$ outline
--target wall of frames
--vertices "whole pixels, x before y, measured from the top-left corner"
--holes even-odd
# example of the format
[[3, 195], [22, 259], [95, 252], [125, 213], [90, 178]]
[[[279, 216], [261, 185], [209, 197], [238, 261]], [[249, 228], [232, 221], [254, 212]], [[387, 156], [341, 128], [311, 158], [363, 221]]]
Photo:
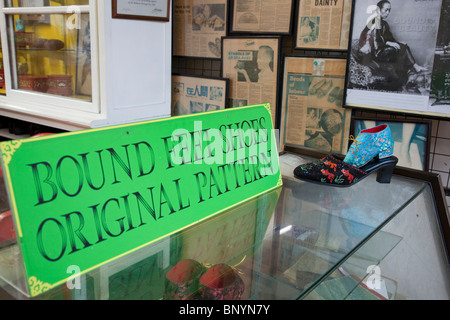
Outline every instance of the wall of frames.
[[[325, 151], [334, 151], [345, 153], [346, 141], [342, 141], [342, 137], [354, 132], [354, 122], [359, 120], [376, 121], [391, 121], [416, 126], [416, 141], [420, 141], [414, 149], [415, 155], [422, 160], [419, 164], [415, 163], [413, 167], [440, 174], [444, 188], [450, 191], [450, 122], [446, 116], [382, 107], [347, 106], [345, 101], [348, 88], [350, 61], [352, 57], [351, 35], [361, 32], [355, 29], [361, 24], [362, 16], [357, 16], [352, 1], [274, 1], [271, 8], [261, 8], [257, 12], [250, 5], [261, 1], [181, 0], [174, 0], [174, 30], [190, 30], [187, 38], [208, 53], [185, 54], [180, 51], [175, 38], [172, 65], [174, 74], [186, 74], [204, 77], [225, 78], [230, 80], [230, 94], [235, 86], [247, 86], [257, 93], [259, 79], [255, 74], [260, 69], [257, 65], [258, 53], [257, 49], [246, 50], [245, 45], [235, 45], [233, 49], [212, 58], [212, 51], [222, 50], [222, 37], [228, 41], [244, 37], [248, 40], [254, 39], [256, 44], [261, 38], [272, 37], [279, 38], [278, 61], [272, 64], [273, 72], [278, 73], [276, 115], [277, 127], [280, 131], [283, 144], [306, 148], [318, 148], [313, 144], [307, 145], [306, 141], [313, 142], [315, 137], [328, 131], [316, 122], [330, 113], [326, 109], [334, 109], [334, 122], [339, 128], [339, 134], [330, 139]], [[194, 21], [193, 14], [206, 9], [206, 15], [215, 16], [213, 31], [191, 26], [187, 21]], [[447, 13], [450, 0], [439, 0], [443, 14], [440, 19], [431, 21], [429, 26], [424, 26], [424, 31], [437, 30], [450, 20]], [[268, 10], [285, 16], [284, 21], [289, 21], [289, 28], [263, 16]], [[339, 79], [339, 71], [336, 66], [340, 60], [346, 61], [345, 80]], [[448, 41], [437, 35], [436, 59], [443, 56], [441, 44]], [[408, 19], [394, 16], [393, 21], [402, 22], [405, 30], [409, 21], [417, 22], [418, 16]], [[292, 125], [286, 126], [286, 117], [298, 117], [301, 130]], [[416, 55], [420, 61], [430, 61], [424, 52]], [[247, 71], [249, 82], [244, 82], [243, 71]], [[445, 89], [439, 101], [445, 105]], [[316, 120], [306, 123], [310, 116]], [[415, 48], [415, 42], [411, 42], [410, 47]], [[226, 65], [235, 60], [234, 66]], [[426, 95], [432, 91], [422, 90]], [[281, 6], [284, 10], [275, 10]], [[215, 38], [206, 37], [214, 34]], [[232, 102], [226, 107], [233, 107]], [[338, 6], [332, 7], [330, 2]], [[409, 166], [407, 160], [404, 165]], [[372, 1], [375, 6], [377, 1]]]

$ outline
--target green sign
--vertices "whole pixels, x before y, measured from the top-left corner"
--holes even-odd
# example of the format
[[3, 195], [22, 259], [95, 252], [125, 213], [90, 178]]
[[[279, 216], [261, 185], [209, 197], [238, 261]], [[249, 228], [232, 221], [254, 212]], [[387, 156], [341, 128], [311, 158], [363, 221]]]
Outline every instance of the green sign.
[[4, 171], [15, 221], [17, 237], [22, 251], [30, 296], [36, 296], [66, 281], [72, 274], [66, 271], [75, 265], [82, 274], [223, 211], [282, 184], [269, 104], [264, 104], [184, 116], [6, 142], [0, 144]]

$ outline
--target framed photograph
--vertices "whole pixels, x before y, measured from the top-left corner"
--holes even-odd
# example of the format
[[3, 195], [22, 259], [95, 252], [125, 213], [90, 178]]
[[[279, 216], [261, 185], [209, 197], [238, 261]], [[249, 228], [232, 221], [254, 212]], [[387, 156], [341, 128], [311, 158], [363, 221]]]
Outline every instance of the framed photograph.
[[303, 49], [307, 48], [316, 49], [344, 50], [348, 50], [348, 44], [352, 6], [352, 0], [337, 0], [329, 1], [307, 0], [297, 0], [297, 21], [295, 43], [295, 49]]
[[297, 56], [286, 56], [284, 61], [283, 84], [283, 92], [281, 105], [280, 140], [282, 149], [286, 146], [318, 150], [328, 153], [346, 154], [351, 122], [351, 110], [342, 107], [345, 83], [346, 59], [301, 57]]
[[272, 117], [274, 128], [278, 128], [278, 95], [280, 64], [280, 37], [276, 36], [257, 36], [253, 37], [235, 36], [233, 37], [222, 37], [222, 77], [229, 79], [229, 106], [233, 107], [257, 104], [262, 103], [270, 103]]
[[392, 133], [394, 141], [394, 154], [399, 160], [397, 165], [407, 168], [428, 171], [430, 143], [431, 135], [431, 121], [424, 121], [394, 120], [368, 119], [355, 117], [352, 121], [352, 126], [353, 136], [356, 137], [362, 130], [382, 124], [388, 124]]
[[173, 56], [199, 57], [204, 58], [220, 59], [221, 55], [221, 37], [227, 35], [228, 21], [228, 0], [174, 0], [173, 17]]
[[172, 116], [174, 116], [225, 109], [227, 106], [228, 84], [228, 79], [187, 75], [172, 75]]
[[280, 34], [290, 34], [292, 27], [292, 17], [294, 0], [253, 1], [243, 0], [231, 0], [231, 21], [230, 33], [249, 33]]
[[169, 21], [170, 17], [170, 0], [143, 0], [139, 1], [125, 0], [112, 0], [112, 17], [115, 18], [127, 19], [144, 20]]
[[[345, 106], [357, 108], [365, 108], [415, 114], [450, 118], [450, 108], [445, 97], [445, 92], [449, 86], [449, 81], [445, 82], [445, 77], [450, 77], [449, 66], [445, 57], [450, 55], [444, 48], [449, 40], [448, 31], [448, 13], [442, 17], [440, 8], [449, 8], [448, 0], [430, 0], [424, 1], [408, 0], [395, 2], [391, 1], [358, 0], [354, 2], [354, 10], [352, 18], [352, 31], [350, 37], [347, 79], [346, 83]], [[443, 97], [437, 104], [432, 92]], [[444, 59], [437, 59], [438, 55]]]

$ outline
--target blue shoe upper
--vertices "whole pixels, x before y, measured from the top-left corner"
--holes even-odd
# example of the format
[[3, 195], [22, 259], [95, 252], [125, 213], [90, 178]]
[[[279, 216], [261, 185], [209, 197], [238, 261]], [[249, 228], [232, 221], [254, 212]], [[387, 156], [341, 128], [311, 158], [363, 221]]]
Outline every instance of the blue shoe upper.
[[366, 129], [360, 132], [349, 149], [346, 156], [343, 161], [356, 167], [360, 167], [366, 164], [375, 157], [384, 158], [392, 155], [394, 142], [391, 131], [388, 125], [384, 124], [372, 128]]

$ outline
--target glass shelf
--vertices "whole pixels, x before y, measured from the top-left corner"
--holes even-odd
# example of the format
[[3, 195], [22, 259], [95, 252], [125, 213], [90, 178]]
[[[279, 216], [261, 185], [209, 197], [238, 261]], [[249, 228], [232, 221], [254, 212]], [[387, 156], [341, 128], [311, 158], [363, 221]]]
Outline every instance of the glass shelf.
[[[236, 275], [242, 279], [245, 289], [239, 298], [260, 300], [297, 299], [392, 299], [396, 297], [397, 284], [402, 279], [388, 276], [394, 262], [384, 265], [384, 261], [394, 258], [404, 243], [408, 244], [410, 237], [400, 226], [405, 225], [417, 215], [426, 216], [424, 212], [432, 208], [429, 186], [421, 181], [394, 176], [390, 184], [378, 184], [375, 175], [367, 177], [355, 187], [345, 188], [335, 188], [303, 182], [287, 175], [283, 179], [283, 186], [148, 246], [79, 277], [78, 286], [63, 285], [42, 295], [37, 299], [162, 299], [167, 294], [168, 282], [166, 275], [178, 262], [188, 259], [196, 260], [207, 269], [217, 264], [226, 264], [234, 269]], [[15, 243], [0, 248], [0, 283], [5, 291], [16, 299], [27, 299], [21, 265], [20, 251]], [[373, 290], [370, 281], [373, 277], [369, 267], [379, 267], [382, 271], [381, 281], [383, 290]], [[448, 269], [442, 273], [448, 276]], [[432, 251], [429, 247], [423, 252]]]

